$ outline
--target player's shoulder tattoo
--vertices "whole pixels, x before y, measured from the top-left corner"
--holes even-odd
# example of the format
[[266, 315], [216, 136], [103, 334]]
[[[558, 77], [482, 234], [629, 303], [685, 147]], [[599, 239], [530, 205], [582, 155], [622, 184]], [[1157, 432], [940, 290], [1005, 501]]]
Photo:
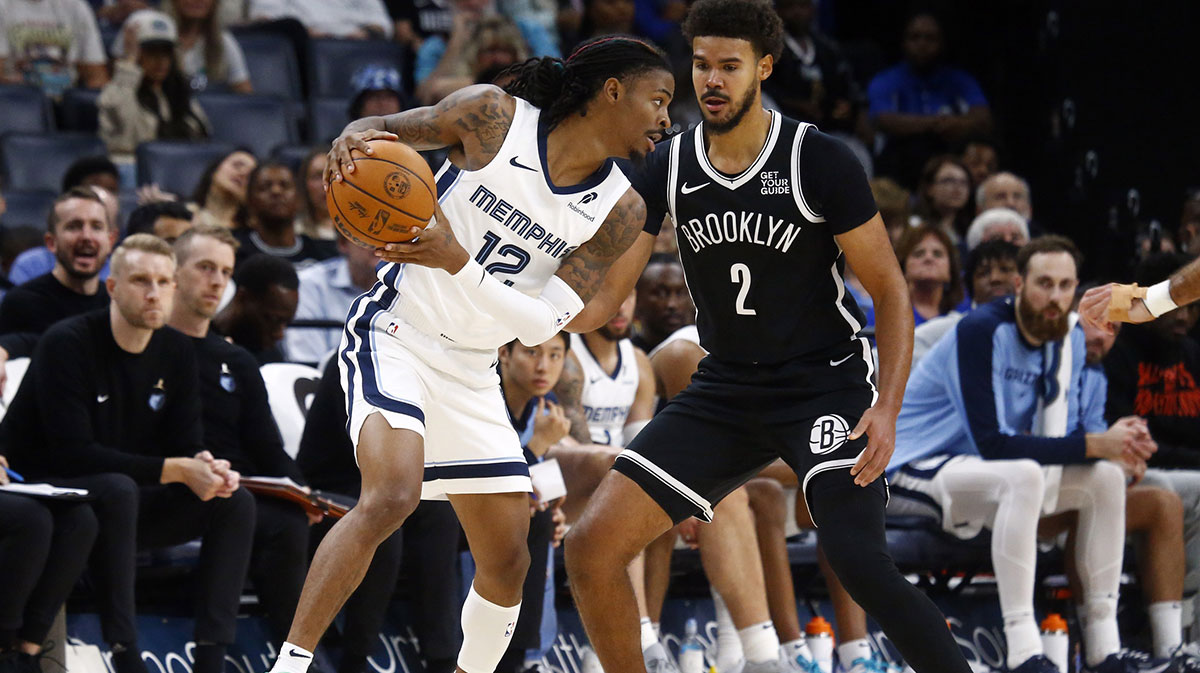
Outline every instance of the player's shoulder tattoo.
[[386, 118], [385, 129], [397, 135], [400, 141], [418, 149], [429, 149], [447, 146], [449, 137], [458, 136], [461, 144], [469, 139], [489, 158], [498, 151], [511, 125], [515, 110], [515, 99], [497, 87], [489, 85], [474, 85], [455, 91], [434, 105], [406, 111]]
[[631, 187], [616, 203], [605, 220], [591, 238], [565, 259], [558, 275], [571, 286], [585, 303], [593, 298], [600, 289], [609, 268], [634, 242], [644, 227], [647, 209], [641, 196]]

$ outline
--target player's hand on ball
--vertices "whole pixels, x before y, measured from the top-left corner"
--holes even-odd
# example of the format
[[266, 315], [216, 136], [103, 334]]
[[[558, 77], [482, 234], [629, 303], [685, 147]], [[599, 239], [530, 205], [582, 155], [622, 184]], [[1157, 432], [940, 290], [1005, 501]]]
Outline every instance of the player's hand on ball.
[[854, 479], [854, 483], [862, 487], [868, 486], [883, 474], [894, 451], [895, 425], [898, 412], [885, 409], [877, 405], [867, 410], [849, 436], [849, 440], [854, 440], [865, 434], [868, 438], [867, 446], [850, 472]]
[[419, 237], [406, 242], [391, 243], [376, 251], [376, 256], [388, 262], [410, 263], [433, 268], [440, 268], [452, 274], [457, 273], [470, 259], [469, 254], [458, 242], [450, 225], [439, 206], [435, 206], [436, 226], [427, 227], [422, 230], [416, 227], [411, 228], [412, 235]]
[[397, 141], [399, 137], [394, 134], [386, 131], [375, 129], [359, 132], [345, 133], [334, 140], [330, 149], [323, 178], [323, 184], [327, 186], [334, 180], [341, 181], [344, 173], [354, 173], [351, 151], [356, 150], [365, 155], [373, 155], [373, 150], [368, 146], [367, 141], [380, 139], [384, 140]]

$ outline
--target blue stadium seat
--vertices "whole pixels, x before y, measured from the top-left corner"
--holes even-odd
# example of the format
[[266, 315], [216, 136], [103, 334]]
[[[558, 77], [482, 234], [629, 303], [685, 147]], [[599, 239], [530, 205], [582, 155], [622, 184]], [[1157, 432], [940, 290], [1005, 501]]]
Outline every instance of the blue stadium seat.
[[0, 123], [0, 134], [10, 132], [44, 133], [53, 129], [50, 103], [40, 88], [31, 86], [19, 85], [0, 85]]
[[308, 93], [310, 98], [349, 97], [353, 94], [351, 78], [359, 68], [370, 63], [385, 64], [404, 72], [404, 48], [398, 43], [385, 40], [354, 40], [319, 39], [310, 41], [308, 55]]
[[[297, 145], [293, 146], [279, 147], [272, 153], [272, 157], [285, 163], [298, 175], [303, 162], [313, 148], [306, 145]], [[303, 176], [300, 176], [301, 184], [303, 183]]]
[[163, 190], [176, 194], [182, 199], [189, 199], [208, 165], [212, 162], [234, 150], [236, 146], [226, 143], [195, 143], [176, 141], [154, 141], [140, 144], [136, 150], [137, 168], [137, 181], [140, 186], [156, 182]]
[[317, 98], [311, 100], [310, 105], [308, 124], [308, 133], [310, 141], [317, 144], [322, 144], [330, 142], [339, 135], [347, 124], [351, 121], [348, 114], [349, 100], [344, 98]]
[[251, 148], [257, 156], [267, 156], [276, 146], [298, 143], [297, 124], [287, 101], [272, 96], [246, 95], [226, 93], [202, 93], [195, 96], [210, 120], [212, 131], [212, 139], [219, 142], [228, 142]]
[[49, 212], [54, 200], [57, 196], [58, 192], [54, 190], [14, 190], [3, 192], [7, 207], [3, 215], [0, 215], [0, 227], [8, 229], [23, 226], [33, 227], [40, 230], [44, 230]]
[[299, 68], [291, 41], [279, 34], [252, 30], [234, 31], [235, 38], [244, 52], [254, 93], [262, 95], [274, 95], [294, 99], [301, 98], [301, 86]]
[[76, 88], [72, 88], [64, 92], [60, 105], [60, 123], [63, 130], [95, 133], [99, 130], [97, 101], [99, 96], [100, 90]]
[[3, 173], [7, 177], [6, 186], [11, 189], [39, 189], [59, 191], [65, 171], [74, 161], [82, 157], [103, 155], [107, 153], [104, 143], [96, 135], [79, 133], [47, 133], [41, 134], [9, 133], [0, 138], [0, 152], [3, 156]]

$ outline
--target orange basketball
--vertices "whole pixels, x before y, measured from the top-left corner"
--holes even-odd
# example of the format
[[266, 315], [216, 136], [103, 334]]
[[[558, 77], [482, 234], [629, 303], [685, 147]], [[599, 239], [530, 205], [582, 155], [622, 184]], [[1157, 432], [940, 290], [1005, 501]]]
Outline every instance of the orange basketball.
[[425, 160], [414, 150], [402, 143], [375, 139], [367, 144], [374, 150], [372, 156], [353, 152], [354, 171], [342, 173], [343, 181], [333, 181], [326, 194], [328, 210], [337, 229], [351, 241], [364, 247], [377, 248], [389, 243], [408, 241], [413, 237], [407, 229], [414, 226], [424, 228], [433, 217], [437, 194], [434, 177]]

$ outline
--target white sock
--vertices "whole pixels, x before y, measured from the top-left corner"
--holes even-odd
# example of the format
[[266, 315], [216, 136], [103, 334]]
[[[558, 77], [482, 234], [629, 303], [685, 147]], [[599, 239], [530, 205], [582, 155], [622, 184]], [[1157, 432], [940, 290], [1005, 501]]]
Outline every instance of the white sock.
[[1031, 657], [1044, 653], [1040, 631], [1032, 613], [1023, 613], [1005, 617], [1004, 630], [1008, 649], [1007, 660], [1007, 665], [1010, 670], [1014, 669]]
[[710, 590], [713, 598], [717, 625], [717, 670], [722, 672], [739, 670], [738, 663], [744, 661], [744, 655], [742, 645], [728, 608], [719, 594], [716, 590]]
[[271, 668], [271, 673], [305, 673], [313, 660], [313, 653], [289, 642], [284, 642], [279, 655]]
[[754, 663], [777, 660], [780, 644], [772, 622], [769, 620], [737, 631], [746, 661]]
[[793, 662], [797, 661], [798, 657], [802, 657], [808, 661], [813, 661], [813, 655], [807, 644], [807, 640], [802, 636], [801, 638], [781, 644], [781, 646], [789, 660]]
[[1154, 656], [1158, 658], [1169, 658], [1182, 643], [1182, 604], [1178, 601], [1164, 601], [1150, 604], [1147, 609], [1151, 623], [1154, 652]]
[[662, 640], [662, 636], [661, 623], [657, 622], [652, 622], [652, 626], [656, 637], [660, 642]]
[[1088, 666], [1096, 666], [1110, 655], [1120, 651], [1120, 639], [1116, 617], [1117, 597], [1102, 594], [1087, 598], [1083, 612], [1087, 615], [1085, 628], [1086, 662]]
[[849, 670], [855, 660], [861, 659], [870, 660], [873, 656], [873, 651], [868, 640], [864, 638], [845, 642], [837, 646], [838, 659], [843, 669]]
[[478, 594], [473, 584], [462, 607], [461, 624], [464, 636], [457, 662], [458, 667], [467, 673], [493, 673], [508, 647], [519, 616], [521, 603], [508, 607], [491, 603]]
[[648, 617], [643, 617], [640, 624], [641, 642], [641, 647], [643, 651], [654, 645], [660, 643], [656, 631], [653, 625]]

